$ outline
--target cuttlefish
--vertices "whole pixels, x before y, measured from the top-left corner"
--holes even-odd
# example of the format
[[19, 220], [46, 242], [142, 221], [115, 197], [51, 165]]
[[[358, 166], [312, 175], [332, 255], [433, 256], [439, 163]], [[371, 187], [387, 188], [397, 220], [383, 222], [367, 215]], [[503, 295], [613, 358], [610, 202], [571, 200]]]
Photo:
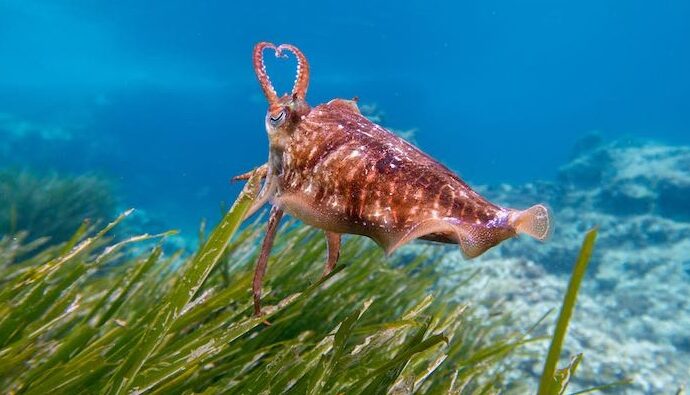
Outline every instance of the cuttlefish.
[[[538, 204], [524, 210], [502, 207], [490, 202], [476, 192], [455, 173], [407, 141], [362, 115], [355, 100], [335, 99], [312, 108], [306, 101], [310, 71], [306, 56], [294, 45], [262, 42], [254, 47], [253, 58], [254, 70], [269, 105], [265, 120], [269, 143], [268, 162], [255, 170], [265, 181], [247, 215], [251, 215], [269, 201], [271, 206], [266, 233], [255, 270], [253, 282], [254, 313], [259, 316], [262, 281], [277, 228], [284, 211], [311, 226], [324, 230], [327, 242], [327, 255], [324, 276], [333, 269], [338, 259], [342, 234], [364, 235], [372, 239], [389, 254], [401, 246], [415, 239], [457, 244], [466, 258], [475, 258], [502, 241], [523, 233], [539, 240], [546, 240], [551, 228], [550, 213], [544, 205]], [[297, 58], [296, 79], [291, 93], [279, 97], [268, 76], [263, 59], [264, 49], [272, 49], [279, 58], [289, 52]], [[248, 179], [252, 171], [234, 179]]]

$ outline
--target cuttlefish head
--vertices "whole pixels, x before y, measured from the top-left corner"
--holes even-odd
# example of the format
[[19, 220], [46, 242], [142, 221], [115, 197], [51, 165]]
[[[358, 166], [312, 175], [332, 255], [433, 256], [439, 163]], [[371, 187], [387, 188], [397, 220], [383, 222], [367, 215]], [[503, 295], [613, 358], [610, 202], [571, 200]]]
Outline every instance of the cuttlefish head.
[[[268, 101], [269, 105], [265, 120], [266, 128], [272, 148], [282, 148], [303, 117], [311, 110], [305, 99], [309, 81], [309, 65], [306, 58], [298, 48], [289, 44], [282, 44], [278, 46], [267, 42], [259, 42], [254, 48], [253, 58], [254, 62], [254, 69], [262, 89]], [[291, 53], [297, 58], [297, 69], [295, 82], [291, 93], [278, 97], [267, 73], [263, 58], [263, 53], [266, 48], [274, 49], [276, 57], [286, 57], [284, 50]]]

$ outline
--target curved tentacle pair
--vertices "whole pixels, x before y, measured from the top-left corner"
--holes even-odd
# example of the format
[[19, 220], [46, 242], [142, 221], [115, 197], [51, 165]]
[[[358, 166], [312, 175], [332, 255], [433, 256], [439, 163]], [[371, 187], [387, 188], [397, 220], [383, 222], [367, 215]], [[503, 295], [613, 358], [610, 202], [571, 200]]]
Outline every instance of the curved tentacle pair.
[[262, 89], [269, 102], [271, 113], [278, 106], [279, 98], [271, 82], [266, 69], [263, 58], [263, 53], [266, 48], [274, 49], [276, 57], [284, 57], [283, 51], [285, 50], [292, 53], [297, 58], [297, 68], [296, 77], [291, 95], [303, 100], [305, 99], [309, 82], [309, 65], [307, 60], [303, 53], [297, 48], [290, 44], [282, 44], [278, 46], [268, 42], [261, 42], [255, 45], [253, 56], [254, 69]]

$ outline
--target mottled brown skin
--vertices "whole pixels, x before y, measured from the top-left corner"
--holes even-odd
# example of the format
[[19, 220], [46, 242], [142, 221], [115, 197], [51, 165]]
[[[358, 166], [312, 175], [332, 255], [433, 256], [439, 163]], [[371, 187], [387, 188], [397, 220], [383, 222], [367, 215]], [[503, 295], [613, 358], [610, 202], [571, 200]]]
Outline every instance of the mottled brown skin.
[[[466, 257], [475, 257], [498, 243], [521, 232], [543, 240], [549, 232], [549, 214], [543, 206], [538, 205], [524, 211], [500, 207], [488, 201], [475, 192], [453, 172], [398, 136], [370, 121], [359, 112], [355, 101], [336, 99], [312, 108], [305, 101], [310, 69], [304, 55], [294, 46], [260, 43], [255, 47], [254, 58], [255, 71], [269, 103], [266, 124], [270, 144], [268, 164], [258, 169], [267, 180], [248, 216], [269, 200], [272, 205], [267, 234], [257, 266], [254, 281], [255, 314], [259, 314], [261, 284], [277, 223], [284, 211], [310, 225], [326, 231], [329, 253], [324, 275], [328, 274], [337, 261], [341, 234], [356, 234], [371, 237], [389, 253], [407, 242], [417, 238], [459, 244]], [[292, 94], [277, 98], [262, 62], [264, 48], [272, 48], [280, 56], [285, 49], [298, 58], [298, 74]], [[246, 179], [246, 174], [236, 178]]]
[[[507, 211], [482, 198], [451, 171], [398, 136], [375, 124], [360, 114], [354, 102], [337, 99], [325, 104], [319, 105], [299, 119], [291, 133], [289, 142], [284, 149], [273, 151], [281, 157], [273, 171], [278, 174], [278, 189], [272, 202], [310, 225], [333, 232], [364, 235], [372, 238], [389, 252], [418, 225], [429, 219], [445, 219], [482, 232], [491, 221], [491, 245], [515, 235], [514, 228], [507, 226]], [[429, 239], [451, 243], [458, 243], [454, 236], [440, 231], [420, 236]]]

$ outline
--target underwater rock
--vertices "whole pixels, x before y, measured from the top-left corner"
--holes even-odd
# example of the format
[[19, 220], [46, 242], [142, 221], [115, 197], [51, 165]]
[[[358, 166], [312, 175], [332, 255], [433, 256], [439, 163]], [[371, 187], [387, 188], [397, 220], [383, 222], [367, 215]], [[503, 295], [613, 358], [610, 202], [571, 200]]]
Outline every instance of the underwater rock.
[[606, 169], [610, 166], [612, 159], [608, 152], [599, 149], [592, 152], [588, 153], [583, 156], [576, 157], [573, 161], [562, 167], [559, 172], [558, 178], [561, 183], [581, 188], [591, 188], [596, 187], [601, 184], [606, 176]]
[[678, 220], [690, 221], [690, 147], [669, 146], [648, 142], [633, 142], [626, 140], [619, 140], [607, 144], [603, 144], [582, 153], [560, 169], [559, 182], [563, 187], [590, 191], [591, 205], [601, 211], [617, 215], [656, 214]]
[[652, 211], [654, 206], [655, 196], [646, 186], [635, 183], [619, 183], [602, 186], [598, 201], [604, 211], [618, 215], [631, 215], [648, 213]]
[[[516, 243], [505, 243], [500, 246], [501, 254], [507, 256], [522, 256], [526, 254], [555, 272], [569, 272], [569, 265], [562, 262], [571, 262], [578, 250], [577, 244], [572, 242], [587, 229], [593, 226], [600, 226], [599, 250], [630, 248], [652, 245], [664, 245], [681, 240], [689, 235], [690, 219], [690, 147], [669, 146], [647, 142], [631, 142], [626, 139], [606, 143], [592, 144], [560, 169], [558, 179], [553, 182], [543, 182], [514, 186], [503, 185], [481, 188], [483, 193], [498, 202], [513, 207], [526, 207], [527, 202], [537, 200], [545, 201], [554, 208], [554, 236], [544, 245], [527, 241]], [[597, 252], [592, 263], [595, 268], [601, 261], [600, 253]]]
[[[690, 183], [686, 180], [670, 180], [664, 179], [659, 181], [657, 189], [658, 196], [657, 203], [658, 212], [662, 215], [669, 217], [674, 217], [686, 221], [690, 221]], [[690, 170], [690, 165], [685, 168]]]
[[[571, 160], [561, 168], [555, 181], [513, 185], [499, 185], [480, 188], [484, 195], [507, 206], [526, 207], [532, 200], [544, 201], [554, 209], [554, 234], [545, 244], [523, 238], [503, 244], [474, 261], [467, 262], [460, 266], [480, 268], [482, 281], [457, 290], [457, 298], [467, 300], [486, 295], [504, 300], [505, 308], [514, 311], [523, 328], [527, 328], [550, 308], [559, 305], [585, 231], [594, 226], [599, 227], [599, 236], [565, 345], [564, 356], [584, 351], [585, 357], [575, 377], [575, 387], [582, 389], [632, 376], [636, 384], [619, 391], [628, 394], [674, 393], [681, 385], [690, 386], [687, 367], [690, 363], [690, 299], [690, 258], [690, 147], [669, 146], [658, 143], [623, 140], [605, 142], [589, 136], [587, 141], [579, 143]], [[527, 362], [514, 361], [523, 367], [523, 374], [539, 377], [543, 359], [537, 357]], [[547, 344], [528, 345], [528, 350], [545, 356]], [[449, 271], [454, 259], [456, 267], [461, 258], [449, 258]]]

